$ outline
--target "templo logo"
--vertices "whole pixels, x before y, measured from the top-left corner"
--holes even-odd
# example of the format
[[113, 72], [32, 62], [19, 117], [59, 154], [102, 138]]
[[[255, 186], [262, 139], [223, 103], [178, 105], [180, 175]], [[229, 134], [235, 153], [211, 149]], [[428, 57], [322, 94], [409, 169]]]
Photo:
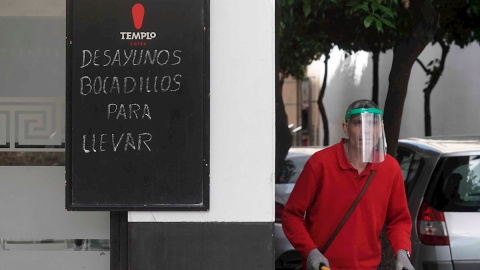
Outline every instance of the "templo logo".
[[132, 15], [134, 23], [135, 28], [138, 30], [142, 27], [143, 22], [144, 14], [145, 9], [144, 9], [143, 5], [137, 3], [137, 4], [134, 5], [132, 9]]
[[[157, 33], [153, 32], [144, 32], [138, 31], [140, 32], [120, 32], [121, 38], [123, 40], [130, 40], [141, 41], [139, 42], [131, 42], [131, 45], [146, 45], [146, 42], [141, 42], [144, 40], [150, 40], [155, 38]], [[144, 6], [142, 4], [136, 3], [132, 8], [132, 15], [134, 27], [139, 31], [142, 27], [144, 18], [145, 10]]]

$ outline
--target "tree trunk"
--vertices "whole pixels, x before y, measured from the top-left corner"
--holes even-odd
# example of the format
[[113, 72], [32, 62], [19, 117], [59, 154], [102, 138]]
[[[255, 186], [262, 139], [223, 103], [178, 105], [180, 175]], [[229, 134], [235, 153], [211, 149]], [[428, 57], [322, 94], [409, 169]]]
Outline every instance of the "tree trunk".
[[281, 174], [282, 168], [286, 158], [288, 151], [292, 144], [292, 136], [290, 131], [288, 127], [288, 120], [283, 100], [282, 91], [284, 79], [282, 78], [279, 83], [278, 87], [276, 87], [275, 96], [276, 101], [275, 105], [276, 119], [276, 141], [275, 164], [275, 176], [276, 182]]
[[373, 67], [373, 80], [372, 97], [372, 101], [376, 104], [378, 105], [379, 104], [378, 100], [379, 90], [379, 51], [373, 51], [372, 57]]
[[323, 146], [328, 146], [329, 144], [329, 134], [328, 119], [326, 113], [325, 107], [323, 104], [323, 98], [325, 94], [327, 84], [328, 66], [329, 54], [328, 52], [325, 56], [324, 64], [325, 68], [323, 83], [319, 93], [319, 96], [317, 102], [322, 121], [323, 128], [324, 134]]
[[431, 124], [430, 105], [430, 100], [431, 92], [433, 91], [425, 89], [424, 94], [424, 111], [425, 131], [425, 136], [431, 136]]
[[[438, 19], [438, 15], [430, 0], [417, 0], [411, 2], [411, 9], [414, 16], [414, 28], [405, 41], [400, 42], [395, 46], [393, 60], [391, 70], [389, 77], [389, 86], [384, 111], [384, 123], [388, 147], [387, 150], [389, 154], [395, 157], [398, 143], [401, 122], [404, 104], [408, 88], [408, 83], [412, 67], [415, 61], [431, 39], [432, 39], [436, 29]], [[378, 268], [380, 270], [394, 269], [395, 263], [393, 252], [389, 246], [385, 228], [381, 232], [382, 256], [380, 264]]]
[[446, 60], [450, 47], [450, 46], [446, 44], [442, 39], [438, 41], [442, 49], [442, 53], [440, 61], [438, 67], [433, 67], [431, 71], [419, 60], [417, 58], [417, 61], [428, 75], [431, 76], [427, 86], [424, 90], [424, 112], [425, 132], [425, 136], [432, 136], [431, 112], [430, 107], [431, 94], [442, 74], [445, 66]]
[[385, 104], [384, 115], [384, 122], [389, 154], [395, 157], [397, 148], [401, 122], [404, 104], [408, 88], [408, 83], [412, 66], [417, 58], [432, 38], [435, 32], [438, 18], [437, 13], [430, 0], [419, 0], [410, 2], [414, 18], [414, 27], [407, 40], [398, 43], [395, 47], [391, 71], [389, 77], [389, 84], [387, 96]]
[[275, 143], [275, 182], [277, 182], [281, 174], [285, 159], [292, 144], [292, 136], [288, 127], [288, 121], [283, 100], [282, 92], [284, 80], [284, 77], [280, 75], [279, 62], [279, 35], [280, 9], [281, 5], [279, 0], [275, 0], [275, 25], [276, 23], [275, 32], [275, 136], [276, 134]]

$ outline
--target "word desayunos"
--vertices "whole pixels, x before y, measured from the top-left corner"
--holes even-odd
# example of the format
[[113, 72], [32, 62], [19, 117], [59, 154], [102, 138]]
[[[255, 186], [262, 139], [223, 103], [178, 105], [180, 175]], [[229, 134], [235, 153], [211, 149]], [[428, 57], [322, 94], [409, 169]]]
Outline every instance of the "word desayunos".
[[82, 63], [80, 68], [84, 68], [88, 66], [104, 67], [109, 66], [114, 66], [123, 67], [129, 65], [135, 66], [144, 65], [154, 65], [165, 66], [166, 64], [173, 66], [181, 64], [181, 50], [175, 50], [171, 52], [168, 50], [139, 50], [135, 49], [127, 50], [99, 50], [99, 49], [92, 51], [87, 49], [82, 51]]

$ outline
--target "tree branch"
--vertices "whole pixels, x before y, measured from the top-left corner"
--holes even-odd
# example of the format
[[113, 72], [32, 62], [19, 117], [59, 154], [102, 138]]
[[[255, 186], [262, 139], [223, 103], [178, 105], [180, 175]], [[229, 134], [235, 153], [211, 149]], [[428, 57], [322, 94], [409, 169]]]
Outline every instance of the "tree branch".
[[422, 68], [425, 72], [426, 73], [427, 73], [428, 75], [429, 71], [420, 59], [417, 58], [416, 61]]

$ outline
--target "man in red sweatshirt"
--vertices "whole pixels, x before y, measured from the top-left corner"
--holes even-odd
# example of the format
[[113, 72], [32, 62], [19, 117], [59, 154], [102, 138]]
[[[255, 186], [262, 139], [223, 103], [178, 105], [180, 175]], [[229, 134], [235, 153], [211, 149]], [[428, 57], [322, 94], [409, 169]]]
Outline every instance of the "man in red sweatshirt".
[[[302, 255], [303, 269], [318, 270], [322, 264], [334, 270], [376, 270], [381, 258], [380, 234], [385, 222], [389, 241], [396, 256], [396, 270], [415, 270], [409, 261], [411, 224], [411, 218], [408, 210], [401, 170], [396, 160], [386, 153], [386, 143], [383, 128], [382, 111], [370, 100], [357, 100], [347, 108], [343, 128], [348, 139], [342, 139], [340, 143], [317, 152], [308, 160], [289, 198], [282, 215], [284, 232], [291, 243]], [[320, 252], [325, 244], [347, 212], [373, 171], [374, 175], [365, 193], [349, 218], [324, 253]]]

